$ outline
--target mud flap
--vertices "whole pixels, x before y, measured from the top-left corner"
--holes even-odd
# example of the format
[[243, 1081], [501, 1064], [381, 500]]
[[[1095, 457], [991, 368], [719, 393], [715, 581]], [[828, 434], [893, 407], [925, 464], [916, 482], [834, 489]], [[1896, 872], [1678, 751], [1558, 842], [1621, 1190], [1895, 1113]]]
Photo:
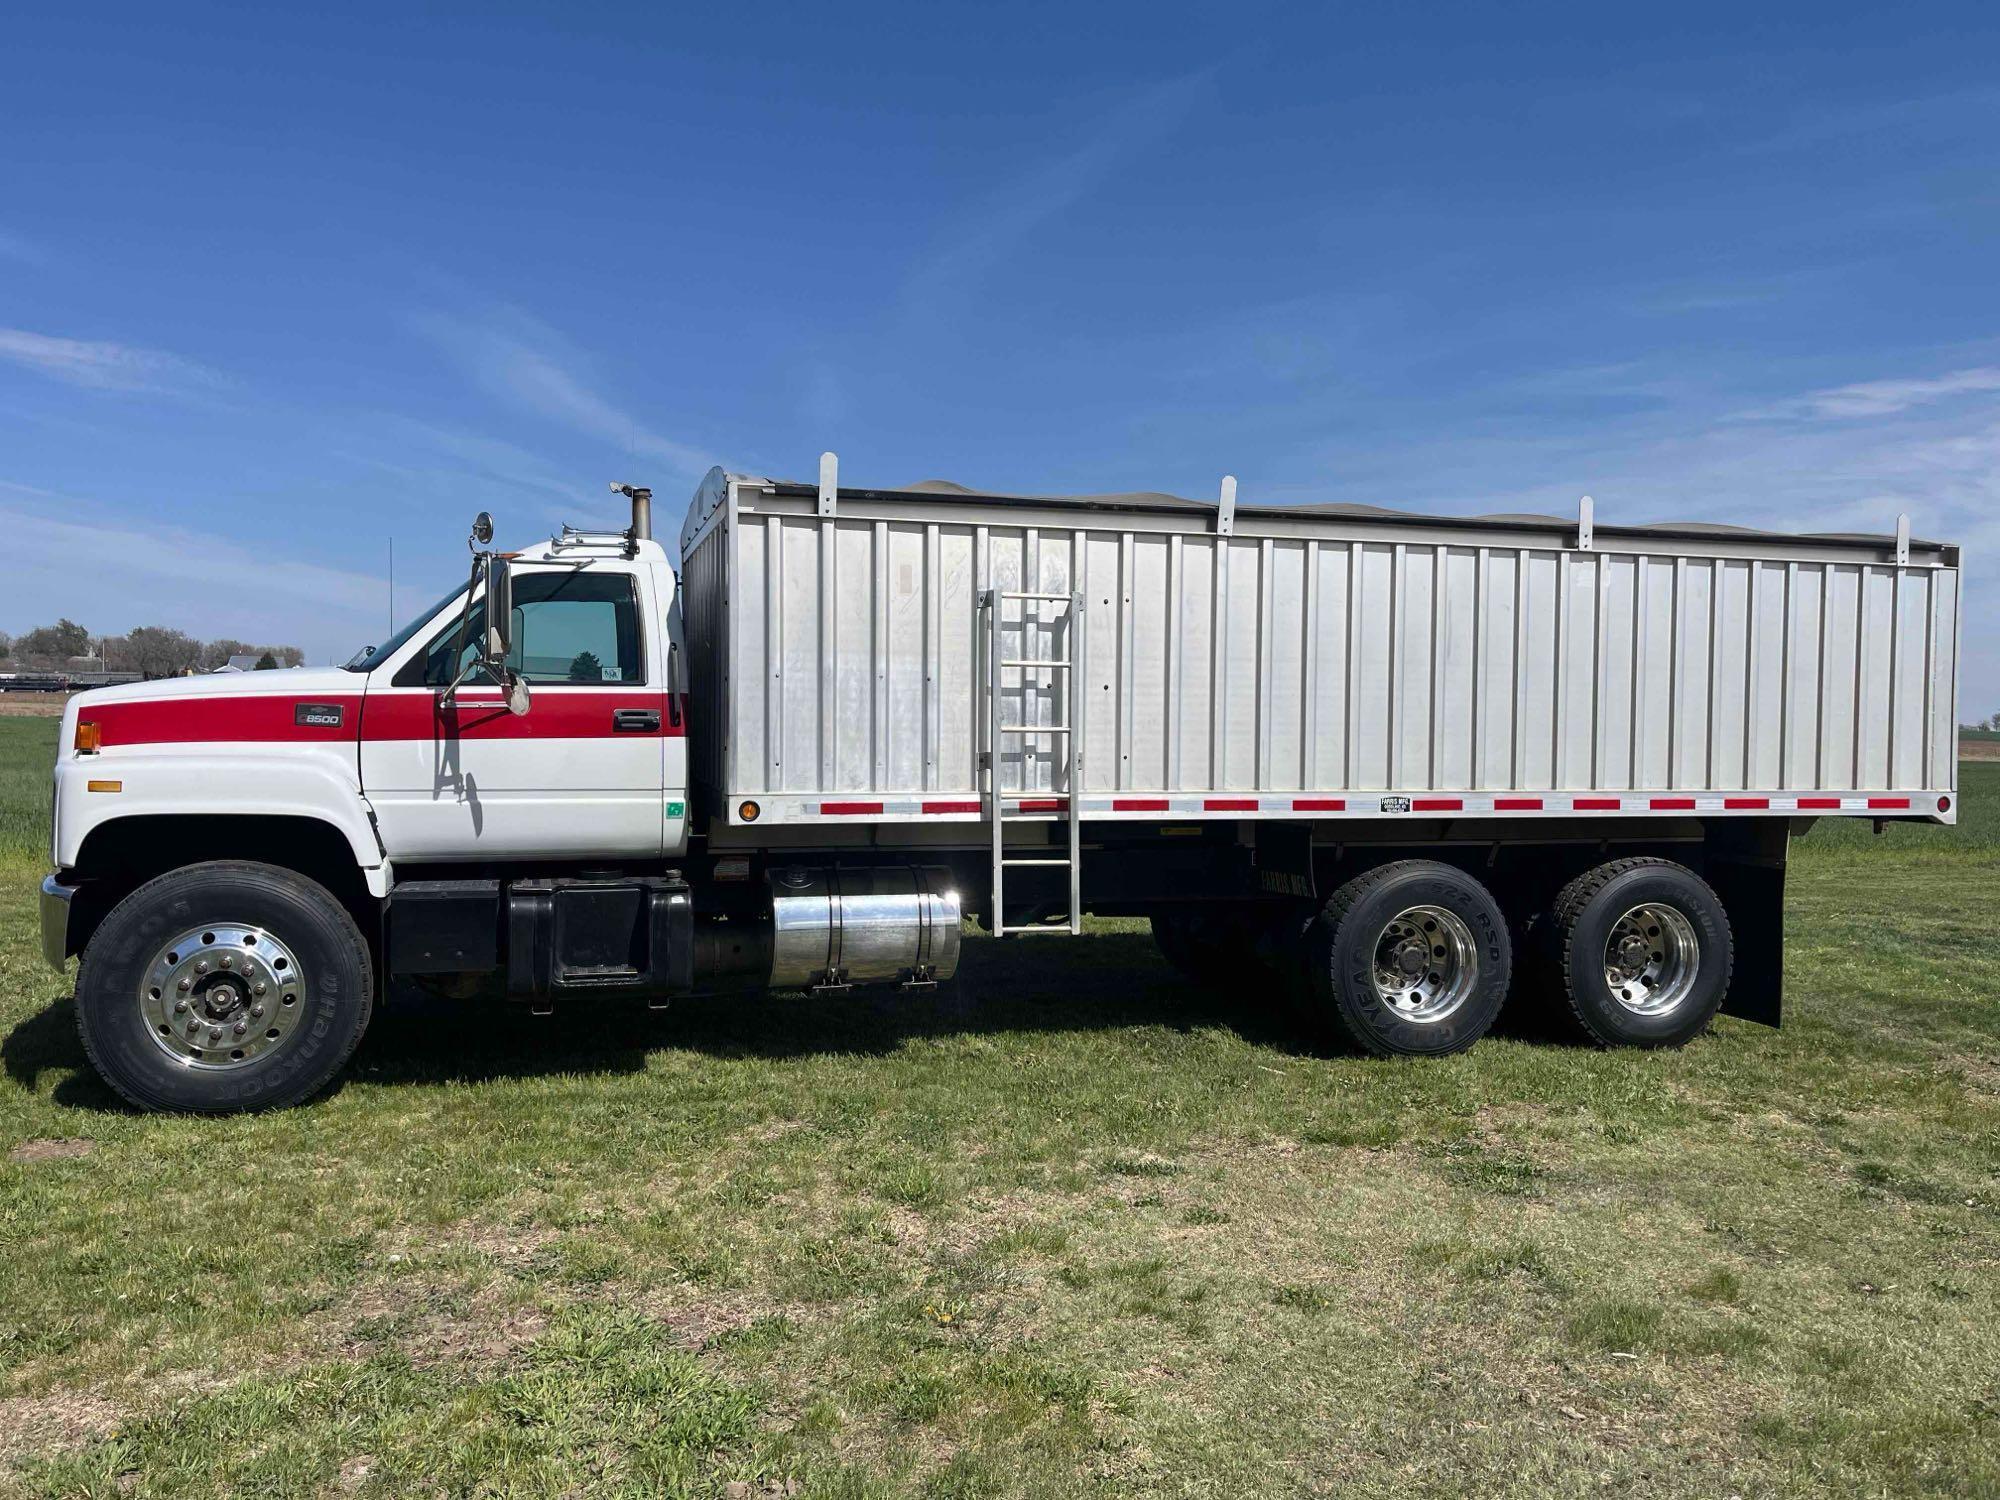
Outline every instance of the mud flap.
[[1734, 939], [1734, 965], [1730, 987], [1721, 1007], [1723, 1014], [1774, 1027], [1781, 1025], [1784, 949], [1784, 895], [1789, 822], [1775, 819], [1744, 819], [1708, 825], [1705, 876], [1725, 905]]

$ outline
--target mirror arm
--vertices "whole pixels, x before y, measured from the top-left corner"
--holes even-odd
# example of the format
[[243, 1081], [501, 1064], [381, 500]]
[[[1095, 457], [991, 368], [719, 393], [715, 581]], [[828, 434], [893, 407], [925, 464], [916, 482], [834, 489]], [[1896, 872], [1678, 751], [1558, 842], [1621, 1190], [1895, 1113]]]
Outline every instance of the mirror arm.
[[[486, 561], [485, 555], [476, 554], [472, 562], [471, 573], [458, 627], [454, 636], [454, 656], [462, 657], [465, 649], [474, 597], [477, 592]], [[469, 677], [473, 667], [485, 665], [481, 659], [476, 659], [462, 667], [445, 689], [441, 699], [448, 702]]]

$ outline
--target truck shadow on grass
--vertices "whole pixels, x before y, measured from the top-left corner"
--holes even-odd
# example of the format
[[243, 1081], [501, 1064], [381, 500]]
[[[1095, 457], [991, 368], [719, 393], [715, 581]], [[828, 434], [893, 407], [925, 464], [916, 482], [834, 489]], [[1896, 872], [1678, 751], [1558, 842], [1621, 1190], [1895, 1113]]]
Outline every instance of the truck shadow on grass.
[[[861, 988], [843, 995], [781, 995], [684, 998], [657, 1012], [633, 1000], [575, 1001], [548, 1018], [497, 998], [448, 999], [401, 988], [378, 1011], [343, 1080], [414, 1085], [525, 1079], [556, 1074], [635, 1074], [662, 1049], [691, 1050], [721, 1059], [787, 1060], [819, 1054], [886, 1055], [913, 1041], [968, 1035], [1165, 1028], [1185, 1032], [1223, 1026], [1254, 1045], [1295, 1056], [1354, 1055], [1308, 1016], [1280, 982], [1251, 970], [1228, 992], [1196, 986], [1162, 961], [1149, 936], [1095, 933], [1063, 942], [966, 937], [956, 980], [933, 991]], [[73, 1000], [65, 997], [20, 1023], [0, 1043], [0, 1059], [13, 1082], [33, 1090], [49, 1072], [64, 1073], [52, 1096], [63, 1107], [119, 1111], [123, 1102], [90, 1070], [77, 1035]], [[1526, 1040], [1572, 1045], [1573, 1039], [1548, 1023], [1540, 1005], [1511, 1001], [1494, 1033]]]

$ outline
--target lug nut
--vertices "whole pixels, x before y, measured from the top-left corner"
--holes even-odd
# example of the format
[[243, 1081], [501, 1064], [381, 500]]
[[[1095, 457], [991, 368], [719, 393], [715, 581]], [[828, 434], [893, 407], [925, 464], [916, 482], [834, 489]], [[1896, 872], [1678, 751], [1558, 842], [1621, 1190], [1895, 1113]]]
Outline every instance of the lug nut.
[[235, 1035], [240, 1036], [244, 1035], [247, 1031], [247, 1022], [239, 1020], [234, 1026], [233, 1030]]
[[206, 959], [198, 960], [195, 966], [196, 973], [203, 973], [207, 972], [210, 966]]
[[222, 1034], [220, 1026], [211, 1026], [209, 1029], [209, 1037], [211, 1041], [219, 1040]]
[[266, 993], [267, 985], [262, 981], [257, 981], [253, 988], [253, 993], [260, 996]]
[[177, 1014], [185, 1014], [188, 1009], [188, 1003], [184, 1000], [180, 1000], [175, 1002], [174, 1011]]
[[250, 1012], [251, 1018], [260, 1018], [264, 1013], [265, 1007], [260, 1003], [252, 1006]]
[[192, 986], [192, 979], [184, 977], [178, 982], [178, 989], [184, 992], [190, 990]]
[[223, 968], [231, 968], [233, 965], [233, 955], [225, 954], [220, 957], [220, 963]]

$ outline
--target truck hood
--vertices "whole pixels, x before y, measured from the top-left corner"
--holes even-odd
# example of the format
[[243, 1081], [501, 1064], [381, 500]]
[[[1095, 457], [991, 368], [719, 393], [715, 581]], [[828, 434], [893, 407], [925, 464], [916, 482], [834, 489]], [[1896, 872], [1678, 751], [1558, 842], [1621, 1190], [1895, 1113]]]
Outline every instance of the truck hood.
[[87, 719], [92, 708], [109, 704], [163, 700], [276, 695], [296, 698], [360, 696], [368, 679], [365, 674], [334, 668], [298, 668], [229, 673], [211, 673], [115, 685], [85, 690], [73, 699]]
[[96, 724], [102, 748], [239, 743], [354, 743], [358, 738], [366, 676], [331, 667], [201, 675], [106, 687], [77, 694], [66, 707], [62, 744], [73, 744], [79, 720]]

